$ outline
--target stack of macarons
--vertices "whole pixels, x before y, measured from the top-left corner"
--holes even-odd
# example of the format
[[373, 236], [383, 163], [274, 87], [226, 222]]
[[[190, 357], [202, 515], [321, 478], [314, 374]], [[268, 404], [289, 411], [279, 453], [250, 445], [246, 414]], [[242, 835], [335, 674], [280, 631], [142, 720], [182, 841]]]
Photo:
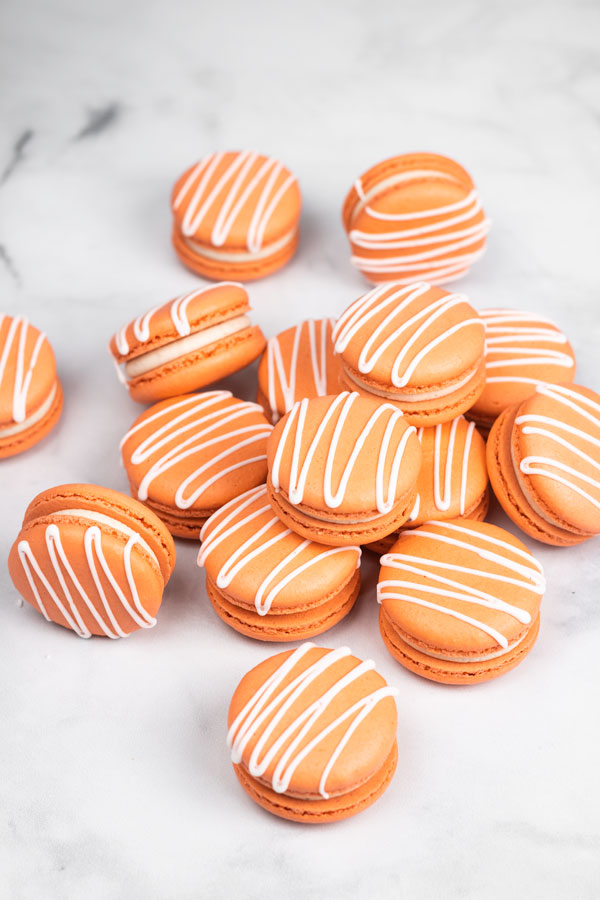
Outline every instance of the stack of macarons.
[[[382, 644], [403, 667], [431, 681], [457, 685], [485, 682], [513, 669], [530, 651], [538, 634], [545, 575], [533, 554], [513, 533], [485, 522], [492, 490], [510, 519], [528, 536], [555, 546], [573, 545], [600, 533], [600, 395], [574, 384], [575, 353], [557, 325], [542, 316], [511, 309], [476, 310], [466, 296], [440, 286], [462, 276], [483, 253], [490, 225], [472, 179], [457, 162], [435, 154], [407, 154], [375, 165], [355, 182], [344, 203], [343, 220], [352, 250], [352, 263], [375, 285], [334, 318], [302, 321], [267, 339], [253, 321], [245, 282], [272, 273], [289, 261], [297, 248], [301, 200], [297, 180], [282, 163], [253, 151], [213, 153], [188, 169], [173, 187], [173, 247], [184, 265], [213, 282], [144, 311], [114, 334], [109, 346], [119, 377], [132, 399], [145, 407], [121, 440], [121, 454], [132, 497], [97, 485], [69, 484], [43, 491], [30, 503], [8, 560], [18, 592], [42, 615], [82, 636], [123, 637], [153, 625], [175, 562], [175, 537], [200, 542], [198, 564], [205, 570], [206, 593], [219, 619], [242, 636], [272, 642], [306, 641], [334, 627], [350, 613], [360, 593], [363, 548], [381, 555], [377, 596]], [[335, 821], [368, 807], [389, 784], [397, 761], [395, 695], [370, 660], [363, 661], [346, 647], [320, 647], [310, 642], [268, 657], [243, 678], [230, 703], [228, 740], [237, 778], [254, 801], [276, 815], [302, 822]], [[24, 317], [0, 319], [0, 457], [15, 454], [45, 437], [61, 415], [62, 393], [50, 344]], [[258, 360], [253, 402], [235, 397], [218, 382]]]

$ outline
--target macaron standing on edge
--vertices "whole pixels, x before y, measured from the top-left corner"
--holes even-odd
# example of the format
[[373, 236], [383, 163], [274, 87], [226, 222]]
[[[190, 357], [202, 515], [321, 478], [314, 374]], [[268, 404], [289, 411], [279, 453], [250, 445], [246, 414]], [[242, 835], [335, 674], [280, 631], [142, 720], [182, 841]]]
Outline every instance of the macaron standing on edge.
[[114, 490], [87, 484], [67, 484], [46, 490], [35, 497], [26, 510], [21, 530], [11, 549], [8, 562], [10, 575], [18, 592], [49, 621], [55, 622], [83, 637], [100, 635], [112, 638], [125, 637], [139, 629], [153, 627], [162, 600], [163, 592], [175, 564], [175, 547], [168, 530], [154, 514], [140, 503]]
[[119, 375], [134, 400], [143, 403], [150, 403], [200, 389], [237, 371], [255, 360], [264, 349], [266, 342], [260, 327], [253, 326], [248, 316], [250, 309], [248, 294], [241, 284], [224, 282], [186, 293], [163, 305], [150, 310], [119, 330], [111, 339], [109, 349], [115, 360]]

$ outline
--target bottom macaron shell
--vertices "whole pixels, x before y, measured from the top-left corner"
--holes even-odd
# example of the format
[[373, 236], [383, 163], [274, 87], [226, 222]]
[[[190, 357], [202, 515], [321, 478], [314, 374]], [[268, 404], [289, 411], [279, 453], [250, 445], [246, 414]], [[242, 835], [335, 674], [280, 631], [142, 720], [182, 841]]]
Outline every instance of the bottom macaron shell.
[[[158, 516], [167, 527], [170, 533], [175, 537], [193, 540], [198, 540], [201, 528], [209, 517], [215, 510], [211, 509], [199, 514], [196, 510], [194, 515], [190, 515], [188, 511], [183, 511], [181, 516], [174, 515], [172, 510], [147, 500], [142, 502]], [[137, 490], [134, 485], [130, 485], [131, 493], [134, 498], [137, 494]]]
[[248, 365], [260, 355], [265, 345], [265, 339], [259, 327], [251, 327], [235, 333], [224, 339], [173, 361], [128, 382], [129, 393], [134, 400], [143, 403], [152, 403], [178, 395], [196, 391], [226, 377]]
[[61, 415], [63, 406], [63, 391], [61, 385], [57, 378], [55, 396], [51, 406], [46, 414], [30, 428], [0, 440], [0, 459], [11, 457], [27, 450], [42, 440], [56, 425]]
[[570, 546], [578, 544], [592, 536], [573, 533], [549, 522], [536, 512], [529, 503], [517, 479], [511, 453], [511, 438], [514, 421], [518, 413], [519, 405], [505, 409], [498, 418], [491, 429], [487, 444], [487, 462], [490, 481], [494, 493], [506, 514], [521, 530], [538, 541], [555, 546]]
[[214, 609], [222, 620], [235, 630], [249, 637], [266, 641], [286, 641], [303, 640], [324, 632], [342, 620], [352, 609], [359, 593], [361, 581], [358, 569], [353, 578], [339, 591], [325, 602], [309, 609], [294, 613], [260, 615], [229, 602], [210, 578], [206, 578], [206, 589]]
[[451, 421], [466, 412], [473, 404], [481, 394], [485, 386], [485, 363], [482, 361], [468, 382], [458, 389], [443, 396], [435, 399], [403, 403], [400, 397], [380, 396], [374, 392], [370, 393], [368, 389], [353, 379], [348, 377], [343, 370], [340, 376], [341, 389], [355, 391], [364, 396], [379, 399], [383, 402], [390, 402], [399, 407], [403, 412], [407, 423], [418, 427], [429, 427]]
[[392, 656], [406, 668], [416, 674], [433, 681], [440, 683], [457, 685], [474, 684], [491, 680], [515, 668], [531, 650], [539, 632], [539, 615], [528, 631], [522, 641], [512, 650], [496, 658], [471, 662], [442, 660], [424, 654], [405, 642], [391, 624], [382, 606], [379, 615], [380, 632], [386, 647]]
[[277, 252], [260, 259], [250, 259], [246, 262], [226, 262], [208, 258], [194, 252], [190, 246], [183, 240], [178, 229], [174, 228], [172, 234], [172, 242], [177, 256], [184, 265], [197, 274], [215, 281], [232, 279], [237, 280], [248, 281], [262, 278], [276, 271], [285, 265], [293, 257], [298, 245], [298, 232], [294, 234], [288, 243]]
[[289, 503], [281, 493], [274, 490], [269, 476], [267, 487], [269, 502], [281, 520], [296, 533], [304, 537], [332, 546], [341, 546], [370, 543], [380, 540], [398, 529], [408, 519], [416, 497], [416, 486], [407, 499], [402, 501], [389, 513], [368, 521], [355, 523], [343, 522], [326, 522], [304, 513], [302, 509]]
[[248, 774], [241, 765], [233, 765], [239, 781], [252, 800], [269, 812], [282, 818], [298, 822], [323, 824], [351, 817], [370, 806], [381, 796], [388, 786], [394, 774], [397, 765], [398, 753], [396, 741], [383, 767], [366, 782], [359, 787], [345, 794], [327, 799], [305, 800], [275, 792]]

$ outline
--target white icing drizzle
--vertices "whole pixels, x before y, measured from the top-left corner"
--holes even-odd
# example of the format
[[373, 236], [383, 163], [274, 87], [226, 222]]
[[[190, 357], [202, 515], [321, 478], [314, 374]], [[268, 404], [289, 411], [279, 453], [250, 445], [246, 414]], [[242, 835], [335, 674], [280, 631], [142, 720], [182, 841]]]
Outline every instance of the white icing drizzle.
[[[533, 455], [526, 456], [520, 462], [519, 466], [521, 473], [529, 475], [538, 475], [561, 483], [593, 505], [596, 509], [600, 509], [600, 480], [582, 472], [577, 464], [580, 459], [600, 473], [600, 405], [587, 397], [563, 385], [542, 384], [537, 386], [536, 392], [573, 411], [595, 427], [597, 436], [554, 417], [535, 414], [524, 414], [515, 418], [515, 426], [521, 428], [523, 434], [534, 434], [543, 437], [565, 449], [573, 455], [574, 466], [552, 457]], [[581, 442], [590, 449], [593, 454], [588, 453], [579, 446]], [[593, 487], [593, 493], [583, 487], [582, 483]], [[568, 437], [573, 435], [578, 444]]]
[[[387, 284], [375, 288], [353, 303], [339, 318], [333, 332], [335, 353], [342, 354], [356, 334], [373, 319], [389, 308], [388, 312], [364, 342], [358, 360], [357, 368], [363, 375], [371, 372], [380, 358], [390, 346], [397, 346], [398, 350], [390, 374], [391, 383], [398, 388], [407, 386], [417, 366], [430, 352], [457, 332], [472, 325], [484, 326], [479, 316], [466, 318], [432, 337], [417, 353], [413, 349], [420, 337], [451, 309], [468, 302], [462, 294], [446, 294], [409, 316], [411, 306], [430, 290], [430, 283], [420, 282], [409, 286], [395, 288]], [[415, 329], [407, 340], [402, 336], [413, 327]], [[393, 327], [396, 320], [399, 324]]]
[[[307, 331], [310, 350], [311, 371], [315, 389], [315, 396], [325, 396], [327, 392], [327, 355], [333, 319], [325, 320], [305, 320], [295, 327], [291, 358], [288, 373], [281, 349], [279, 335], [270, 338], [267, 343], [268, 398], [273, 422], [279, 418], [276, 399], [276, 389], [278, 384], [283, 395], [284, 413], [288, 412], [296, 401], [296, 385], [298, 370], [298, 359], [305, 326]], [[321, 332], [317, 338], [317, 331]]]
[[[138, 498], [143, 501], [148, 499], [150, 487], [155, 480], [190, 456], [199, 456], [204, 460], [190, 471], [178, 485], [174, 495], [175, 505], [180, 509], [189, 509], [210, 486], [238, 469], [266, 459], [266, 440], [273, 428], [267, 422], [243, 425], [244, 419], [263, 411], [258, 404], [235, 400], [229, 391], [214, 391], [190, 396], [168, 405], [134, 425], [121, 441], [121, 448], [138, 431], [156, 423], [149, 434], [130, 453], [130, 464], [137, 465], [153, 460], [140, 482], [137, 493]], [[256, 454], [233, 463], [228, 461], [245, 448], [258, 445]], [[186, 497], [186, 491], [192, 483], [212, 470], [213, 474], [206, 476]], [[235, 401], [223, 407], [212, 409], [228, 399]], [[218, 453], [218, 447], [225, 442], [227, 446]], [[230, 430], [223, 431], [223, 427], [231, 423]], [[211, 456], [213, 446], [217, 452]]]
[[0, 329], [5, 318], [10, 322], [0, 355], [0, 389], [5, 377], [9, 357], [14, 345], [17, 349], [16, 366], [12, 396], [12, 418], [15, 423], [23, 423], [27, 417], [27, 399], [34, 371], [42, 346], [46, 339], [45, 333], [39, 333], [28, 359], [26, 353], [26, 348], [28, 332], [31, 326], [27, 319], [22, 316], [11, 318], [0, 313]]
[[[414, 250], [418, 252], [378, 257], [353, 255], [352, 262], [362, 271], [375, 273], [397, 273], [399, 282], [403, 273], [407, 273], [403, 283], [411, 283], [411, 272], [433, 270], [433, 283], [458, 275], [482, 254], [482, 249], [467, 250], [486, 238], [491, 222], [485, 217], [478, 221], [482, 208], [478, 192], [473, 188], [462, 200], [433, 208], [401, 213], [386, 213], [375, 210], [368, 202], [390, 186], [428, 178], [456, 180], [450, 175], [436, 169], [405, 171], [386, 179], [365, 195], [360, 179], [354, 184], [360, 199], [357, 210], [380, 222], [401, 223], [414, 226], [387, 231], [350, 229], [349, 236], [353, 245], [368, 251]], [[425, 220], [434, 218], [438, 220], [424, 224]], [[440, 233], [450, 228], [452, 233]]]
[[[360, 395], [356, 393], [342, 392], [335, 397], [320, 424], [312, 440], [300, 469], [300, 452], [307, 409], [309, 401], [305, 398], [295, 404], [289, 414], [279, 441], [271, 470], [271, 480], [276, 493], [280, 490], [279, 471], [284, 450], [293, 425], [297, 419], [292, 455], [288, 494], [290, 503], [297, 505], [302, 503], [307, 479], [311, 463], [329, 421], [338, 410], [338, 416], [333, 435], [327, 449], [323, 481], [324, 504], [331, 509], [339, 507], [343, 502], [348, 484], [361, 450], [379, 418], [389, 414], [387, 423], [379, 451], [376, 472], [376, 507], [380, 514], [389, 513], [396, 503], [395, 496], [405, 449], [411, 435], [417, 433], [414, 425], [406, 428], [395, 451], [385, 497], [384, 472], [389, 447], [396, 424], [404, 416], [398, 408], [389, 403], [382, 403], [375, 409], [355, 442], [340, 479], [337, 491], [333, 492], [333, 470], [344, 424], [353, 405]], [[342, 452], [347, 453], [347, 444], [342, 442]]]
[[[214, 285], [210, 285], [179, 296], [168, 305], [168, 312], [179, 337], [185, 337], [191, 333], [191, 327], [187, 312], [187, 308], [192, 301], [206, 293], [216, 290]], [[115, 335], [115, 341], [117, 349], [120, 355], [124, 356], [129, 353], [130, 347], [127, 338], [127, 331], [131, 327], [137, 342], [147, 342], [150, 337], [150, 323], [152, 318], [159, 310], [163, 310], [165, 306], [156, 306], [121, 328]], [[216, 287], [243, 287], [238, 282], [222, 282]]]
[[[546, 345], [567, 345], [567, 338], [550, 320], [532, 313], [502, 309], [490, 309], [479, 312], [484, 323], [486, 335], [486, 371], [495, 370], [503, 370], [506, 374], [489, 376], [485, 379], [489, 383], [524, 383], [537, 385], [545, 383], [543, 379], [513, 374], [516, 367], [531, 366], [547, 366], [574, 370], [575, 364], [572, 356], [566, 352]], [[559, 371], [556, 376], [559, 381], [566, 380], [566, 373]]]
[[[446, 577], [437, 573], [437, 569], [512, 585], [541, 596], [546, 588], [541, 565], [527, 552], [505, 541], [450, 522], [430, 521], [425, 526], [405, 534], [434, 542], [430, 555], [417, 556], [402, 552], [384, 554], [380, 564], [418, 576], [418, 581], [391, 579], [380, 581], [377, 590], [378, 601], [399, 600], [424, 607], [460, 620], [488, 634], [505, 650], [510, 646], [506, 636], [485, 622], [444, 605], [425, 599], [422, 595], [432, 595], [439, 599], [456, 600], [504, 612], [526, 625], [531, 623], [531, 616], [527, 610], [505, 602], [494, 594], [464, 583], [464, 579], [460, 580]], [[493, 572], [486, 568], [465, 566], [438, 560], [434, 543], [442, 543], [466, 551], [501, 568], [503, 573]], [[466, 541], [445, 533], [446, 531], [467, 535]], [[442, 533], [429, 530], [426, 526], [439, 526], [446, 530]], [[491, 548], [500, 547], [500, 553]]]
[[318, 790], [322, 798], [329, 799], [326, 789], [327, 780], [340, 754], [358, 727], [384, 698], [396, 696], [397, 690], [386, 685], [362, 697], [305, 743], [303, 743], [331, 704], [343, 690], [376, 668], [372, 660], [364, 661], [337, 680], [315, 700], [304, 708], [276, 740], [271, 740], [273, 733], [289, 710], [313, 684], [316, 679], [342, 659], [352, 655], [348, 646], [328, 651], [314, 663], [303, 670], [283, 688], [282, 684], [308, 652], [316, 646], [306, 642], [289, 655], [253, 695], [235, 719], [228, 732], [227, 741], [233, 762], [239, 765], [249, 741], [258, 734], [258, 739], [249, 760], [248, 769], [251, 776], [258, 778], [263, 776], [273, 761], [277, 760], [271, 782], [272, 789], [278, 793], [285, 793], [298, 766], [328, 736], [346, 722], [346, 729], [323, 767]]
[[[127, 542], [123, 549], [123, 564], [129, 593], [128, 597], [106, 560], [102, 545], [102, 531], [97, 524], [86, 526], [83, 541], [88, 568], [98, 595], [93, 596], [85, 590], [63, 547], [59, 525], [52, 523], [45, 528], [45, 543], [50, 561], [61, 590], [57, 591], [46, 576], [28, 541], [20, 540], [17, 548], [20, 561], [40, 611], [47, 620], [51, 621], [36, 581], [36, 577], [73, 631], [83, 638], [89, 638], [92, 633], [85, 624], [81, 611], [87, 609], [103, 634], [112, 639], [129, 636], [118, 623], [115, 614], [115, 608], [120, 605], [139, 628], [153, 627], [157, 622], [143, 607], [132, 571], [131, 556], [134, 546], [140, 546], [158, 563], [155, 555], [141, 537], [118, 521], [108, 517], [89, 513], [89, 517], [106, 523], [127, 536]], [[75, 513], [85, 518], [86, 513], [82, 510], [63, 510], [52, 515], [57, 516]], [[98, 567], [112, 588], [113, 595], [109, 600]]]
[[[216, 580], [217, 588], [227, 589], [240, 571], [275, 545], [294, 533], [282, 524], [267, 501], [267, 490], [264, 484], [230, 501], [208, 519], [201, 531], [202, 546], [198, 556], [198, 566], [204, 566], [207, 558], [215, 549], [246, 525], [267, 513], [271, 514], [258, 530], [241, 543], [221, 567]], [[255, 606], [258, 615], [268, 615], [275, 599], [287, 584], [323, 560], [340, 553], [356, 554], [356, 569], [360, 564], [361, 552], [359, 547], [353, 546], [326, 548], [314, 556], [298, 564], [285, 577], [278, 579], [279, 574], [307, 550], [316, 546], [315, 542], [298, 537], [296, 544], [266, 575], [256, 591]], [[244, 516], [243, 511], [257, 500], [266, 500], [263, 505]]]
[[[174, 208], [178, 209], [191, 194], [181, 225], [182, 234], [187, 237], [193, 237], [203, 221], [218, 201], [219, 209], [210, 238], [211, 246], [220, 247], [224, 245], [233, 226], [252, 193], [262, 184], [262, 188], [254, 204], [253, 214], [247, 231], [246, 248], [252, 253], [261, 251], [265, 231], [274, 212], [283, 197], [296, 181], [295, 177], [289, 173], [277, 187], [281, 174], [285, 172], [283, 165], [275, 159], [261, 157], [254, 151], [244, 151], [235, 155], [227, 167], [215, 181], [213, 175], [224, 157], [224, 153], [213, 154], [196, 165], [182, 186], [174, 201]], [[257, 161], [261, 161], [255, 174], [250, 174]], [[226, 187], [230, 187], [224, 198], [217, 200]]]

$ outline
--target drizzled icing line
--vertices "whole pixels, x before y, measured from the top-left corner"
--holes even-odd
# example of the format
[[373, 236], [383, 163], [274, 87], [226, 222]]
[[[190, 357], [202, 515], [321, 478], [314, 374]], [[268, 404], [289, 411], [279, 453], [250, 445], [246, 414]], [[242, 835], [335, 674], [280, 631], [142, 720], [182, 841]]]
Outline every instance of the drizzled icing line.
[[303, 710], [275, 740], [270, 739], [288, 711], [313, 684], [316, 679], [342, 659], [352, 655], [348, 646], [328, 651], [322, 657], [302, 671], [283, 688], [282, 684], [309, 651], [316, 645], [306, 642], [286, 658], [249, 700], [233, 722], [228, 732], [227, 741], [234, 765], [240, 763], [247, 745], [255, 735], [259, 736], [248, 763], [249, 774], [256, 778], [263, 777], [270, 765], [277, 759], [271, 782], [272, 789], [278, 793], [285, 793], [298, 766], [328, 736], [346, 722], [345, 731], [322, 769], [318, 791], [323, 800], [329, 798], [326, 788], [327, 780], [338, 758], [354, 732], [384, 698], [397, 696], [397, 690], [388, 686], [377, 689], [354, 703], [327, 726], [320, 729], [309, 741], [303, 742], [338, 695], [346, 688], [376, 668], [372, 660], [364, 661], [344, 675]]
[[302, 503], [310, 465], [328, 423], [337, 410], [338, 416], [333, 435], [327, 451], [323, 482], [324, 503], [328, 508], [335, 509], [343, 503], [349, 481], [361, 450], [379, 418], [389, 413], [388, 419], [379, 451], [376, 472], [376, 508], [380, 514], [387, 514], [393, 509], [404, 451], [411, 435], [416, 433], [415, 426], [409, 426], [404, 432], [394, 453], [386, 498], [384, 483], [384, 470], [389, 447], [395, 426], [403, 416], [402, 412], [390, 403], [383, 403], [377, 406], [355, 442], [342, 474], [337, 491], [333, 491], [333, 469], [343, 427], [352, 406], [359, 397], [357, 393], [342, 392], [336, 396], [323, 418], [300, 466], [300, 451], [309, 400], [303, 399], [295, 404], [289, 414], [279, 441], [271, 470], [271, 482], [276, 493], [280, 490], [279, 474], [283, 453], [293, 425], [297, 421], [294, 439], [288, 494], [290, 503], [297, 505]]
[[229, 186], [227, 194], [220, 202], [220, 208], [210, 236], [210, 243], [217, 248], [223, 246], [237, 218], [255, 189], [262, 184], [262, 189], [255, 203], [246, 238], [246, 246], [249, 252], [259, 252], [263, 244], [265, 231], [274, 212], [283, 197], [297, 179], [290, 173], [277, 188], [278, 177], [286, 171], [279, 161], [269, 158], [263, 160], [255, 174], [250, 176], [251, 169], [260, 157], [256, 151], [244, 151], [235, 155], [222, 174], [213, 182], [213, 176], [226, 154], [220, 153], [208, 156], [194, 167], [175, 198], [174, 205], [175, 210], [191, 195], [180, 227], [184, 236], [193, 237], [203, 221], [215, 205], [222, 191]]
[[[400, 345], [390, 372], [391, 383], [399, 389], [407, 386], [417, 366], [430, 352], [457, 332], [472, 325], [485, 326], [479, 316], [467, 318], [433, 337], [417, 352], [410, 352], [421, 336], [452, 308], [468, 302], [462, 294], [446, 294], [402, 321], [411, 306], [430, 290], [430, 283], [420, 282], [390, 291], [390, 285], [386, 284], [375, 288], [353, 303], [338, 319], [333, 331], [334, 349], [337, 354], [343, 354], [356, 334], [374, 318], [389, 308], [389, 311], [374, 329], [362, 347], [358, 360], [358, 371], [363, 374], [370, 373], [386, 350], [395, 344]], [[404, 332], [414, 327], [415, 329], [408, 339], [403, 339]], [[394, 328], [394, 320], [400, 320], [400, 324]], [[390, 326], [393, 331], [385, 335]]]
[[[0, 389], [5, 378], [8, 360], [14, 345], [16, 349], [17, 356], [12, 398], [12, 418], [15, 423], [23, 423], [27, 417], [27, 399], [34, 371], [42, 346], [46, 339], [45, 333], [39, 333], [28, 360], [26, 354], [27, 335], [31, 326], [28, 320], [22, 316], [17, 316], [11, 320], [0, 356]], [[0, 329], [4, 320], [11, 318], [0, 313]]]
[[[202, 546], [198, 556], [198, 566], [204, 566], [208, 556], [224, 542], [243, 527], [266, 513], [272, 513], [272, 508], [267, 501], [267, 487], [262, 485], [225, 505], [206, 522], [201, 531]], [[257, 589], [255, 597], [255, 607], [258, 614], [263, 616], [268, 614], [276, 598], [289, 583], [320, 562], [339, 553], [355, 553], [357, 557], [356, 568], [360, 565], [361, 552], [359, 547], [352, 546], [327, 548], [313, 557], [299, 564], [283, 578], [279, 578], [280, 573], [306, 550], [316, 545], [313, 541], [305, 539], [301, 541], [270, 570]], [[283, 528], [277, 516], [271, 514], [263, 525], [238, 547], [220, 568], [216, 581], [217, 587], [222, 590], [227, 589], [238, 574], [255, 559], [292, 534], [291, 528]], [[244, 516], [243, 511], [257, 499], [265, 499], [264, 505]], [[275, 534], [268, 536], [274, 528]]]
[[[129, 636], [118, 624], [114, 610], [115, 605], [120, 605], [140, 629], [153, 627], [157, 622], [143, 607], [132, 571], [131, 556], [134, 546], [140, 546], [157, 561], [147, 544], [138, 536], [127, 531], [128, 539], [123, 549], [123, 563], [130, 597], [125, 593], [108, 564], [102, 546], [102, 533], [97, 524], [86, 527], [84, 534], [84, 547], [87, 565], [97, 591], [97, 598], [93, 598], [84, 588], [76, 574], [62, 544], [59, 525], [52, 523], [45, 528], [45, 541], [48, 554], [62, 593], [56, 591], [44, 573], [27, 540], [20, 540], [17, 547], [19, 558], [39, 610], [47, 620], [51, 621], [35, 579], [37, 578], [72, 630], [83, 638], [90, 638], [92, 633], [85, 624], [79, 606], [88, 610], [104, 635], [112, 639]], [[109, 601], [97, 566], [113, 588], [114, 596]], [[111, 526], [122, 530], [116, 519]]]
[[[428, 530], [426, 526], [404, 533], [423, 539], [446, 544], [467, 551], [502, 568], [505, 574], [491, 572], [481, 567], [476, 568], [438, 561], [434, 550], [427, 556], [417, 556], [402, 552], [385, 554], [381, 559], [381, 565], [418, 576], [421, 581], [390, 579], [378, 583], [377, 597], [380, 604], [387, 600], [398, 600], [430, 609], [460, 620], [489, 635], [505, 650], [510, 646], [506, 636], [485, 622], [438, 603], [422, 598], [421, 594], [461, 601], [475, 605], [504, 612], [526, 625], [531, 624], [531, 616], [526, 610], [504, 601], [494, 594], [466, 584], [462, 581], [445, 577], [436, 573], [435, 569], [460, 573], [515, 586], [541, 596], [546, 588], [541, 565], [528, 553], [503, 540], [468, 529], [455, 523], [432, 521], [426, 525], [437, 525], [451, 532], [468, 535], [467, 540]], [[501, 554], [489, 547], [501, 547]]]
[[[596, 470], [600, 472], [600, 437], [595, 437], [587, 431], [570, 425], [556, 418], [538, 414], [524, 414], [517, 417], [514, 424], [526, 435], [533, 434], [543, 437], [569, 451], [574, 457], [575, 466], [550, 457], [535, 455], [526, 456], [519, 462], [519, 469], [523, 474], [541, 476], [562, 484], [586, 500], [596, 508], [600, 510], [600, 479], [594, 478], [581, 471], [577, 466], [577, 460], [582, 460]], [[537, 386], [536, 392], [571, 410], [600, 430], [600, 405], [590, 399], [563, 385], [542, 384]], [[594, 452], [593, 457], [568, 438], [570, 434]], [[594, 494], [582, 487], [581, 482], [594, 488]]]
[[[266, 448], [264, 443], [273, 428], [266, 423], [242, 425], [244, 418], [259, 412], [263, 414], [262, 408], [256, 404], [237, 400], [223, 408], [210, 410], [222, 401], [233, 398], [229, 391], [214, 391], [188, 397], [176, 403], [172, 403], [135, 425], [121, 441], [121, 448], [139, 430], [168, 417], [167, 423], [155, 425], [150, 434], [135, 447], [130, 456], [131, 465], [140, 465], [154, 457], [154, 460], [140, 482], [137, 493], [138, 499], [144, 501], [148, 499], [150, 487], [155, 480], [187, 458], [203, 454], [211, 448], [235, 438], [234, 442], [195, 468], [178, 484], [174, 497], [175, 505], [180, 509], [189, 509], [212, 484], [238, 469], [266, 459]], [[262, 444], [258, 453], [228, 465], [228, 460], [246, 447], [250, 448], [257, 444]], [[217, 471], [207, 477], [186, 496], [186, 491], [195, 480], [217, 466]], [[223, 433], [222, 428], [230, 423], [235, 426]], [[173, 419], [172, 414], [178, 410], [182, 410]]]
[[[137, 341], [143, 343], [147, 342], [151, 337], [150, 323], [153, 316], [165, 307], [164, 305], [155, 307], [121, 328], [115, 335], [115, 341], [117, 349], [120, 355], [125, 356], [131, 351], [127, 337], [127, 332], [130, 327]], [[168, 305], [168, 313], [179, 337], [185, 337], [191, 333], [191, 325], [187, 313], [187, 308], [192, 301], [206, 293], [216, 290], [214, 284], [179, 296]], [[238, 282], [221, 282], [217, 287], [243, 287]]]
[[[279, 341], [280, 335], [272, 337], [267, 342], [268, 395], [272, 418], [275, 422], [279, 417], [276, 396], [277, 384], [283, 396], [284, 413], [288, 412], [296, 400], [296, 385], [298, 370], [298, 357], [304, 329], [306, 327], [310, 349], [311, 370], [316, 396], [325, 396], [327, 392], [327, 356], [329, 332], [333, 325], [333, 319], [315, 321], [311, 319], [300, 323], [295, 328], [288, 375]], [[317, 338], [317, 330], [321, 331]]]
[[[490, 309], [479, 312], [485, 326], [486, 338], [486, 370], [499, 369], [508, 370], [508, 375], [488, 377], [486, 381], [496, 383], [508, 383], [519, 382], [537, 384], [545, 383], [542, 379], [510, 376], [510, 370], [517, 366], [554, 366], [559, 368], [574, 369], [575, 365], [572, 355], [545, 345], [567, 345], [567, 338], [550, 320], [536, 315], [517, 311], [497, 309]], [[558, 380], [565, 379], [565, 374], [559, 374]]]

